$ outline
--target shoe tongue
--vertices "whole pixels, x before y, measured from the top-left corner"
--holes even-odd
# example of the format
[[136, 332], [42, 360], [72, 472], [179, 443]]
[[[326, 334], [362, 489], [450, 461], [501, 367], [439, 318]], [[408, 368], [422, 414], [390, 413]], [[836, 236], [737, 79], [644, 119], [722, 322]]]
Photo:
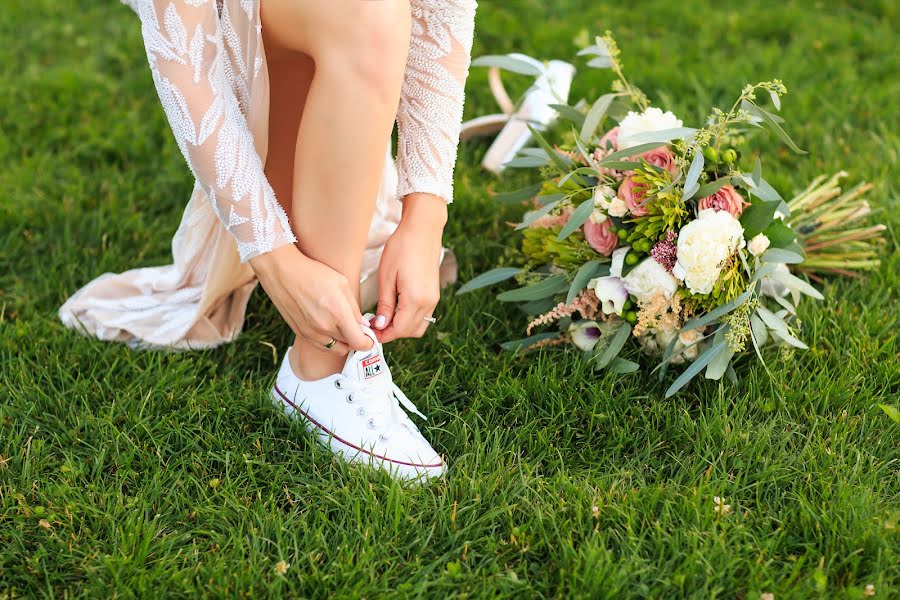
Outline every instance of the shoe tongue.
[[373, 340], [373, 347], [367, 351], [351, 351], [346, 360], [342, 373], [346, 377], [359, 381], [367, 385], [386, 386], [391, 383], [391, 375], [383, 355], [382, 347], [370, 328], [363, 328], [363, 332]]

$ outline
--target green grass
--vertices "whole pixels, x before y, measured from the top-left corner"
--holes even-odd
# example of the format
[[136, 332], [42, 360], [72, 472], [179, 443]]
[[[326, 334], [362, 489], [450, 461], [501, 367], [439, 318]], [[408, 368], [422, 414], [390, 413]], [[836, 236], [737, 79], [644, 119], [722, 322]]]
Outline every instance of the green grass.
[[[0, 12], [0, 447], [0, 596], [360, 596], [749, 598], [861, 597], [870, 583], [880, 599], [899, 593], [898, 526], [900, 519], [900, 429], [876, 405], [898, 403], [898, 287], [896, 169], [898, 148], [897, 4], [886, 1], [616, 2], [578, 0], [482, 2], [475, 53], [521, 51], [543, 57], [570, 58], [578, 30], [615, 30], [631, 80], [692, 124], [713, 104], [728, 105], [744, 83], [779, 77], [791, 88], [782, 110], [792, 135], [811, 155], [798, 158], [762, 137], [759, 146], [783, 160], [768, 163], [768, 180], [790, 194], [815, 174], [845, 169], [876, 184], [871, 199], [890, 228], [883, 266], [866, 280], [829, 284], [825, 303], [805, 303], [803, 332], [812, 349], [788, 362], [771, 361], [779, 376], [771, 385], [759, 365], [742, 363], [740, 385], [699, 383], [669, 401], [656, 381], [593, 375], [574, 355], [552, 350], [522, 358], [498, 354], [498, 342], [520, 336], [520, 317], [486, 291], [459, 297], [445, 293], [438, 326], [423, 340], [397, 342], [388, 349], [397, 381], [431, 418], [425, 432], [451, 459], [449, 478], [428, 488], [405, 489], [376, 474], [339, 464], [269, 406], [266, 394], [276, 365], [269, 343], [285, 349], [290, 333], [259, 291], [251, 302], [245, 332], [235, 343], [213, 351], [172, 354], [141, 352], [85, 339], [61, 327], [55, 309], [77, 288], [100, 273], [167, 262], [170, 238], [193, 184], [167, 129], [150, 81], [135, 16], [115, 1], [11, 1]], [[487, 189], [513, 189], [529, 181], [519, 173], [497, 182], [476, 167], [486, 145], [477, 142], [462, 149], [456, 202], [445, 240], [459, 255], [463, 280], [491, 267], [515, 238], [505, 224], [516, 212], [492, 205]], [[483, 71], [471, 76], [468, 116], [494, 111]], [[579, 75], [572, 97], [594, 97], [607, 88], [608, 74], [593, 72]], [[723, 496], [733, 513], [717, 519], [712, 497]], [[275, 572], [280, 559], [291, 565], [283, 577]]]

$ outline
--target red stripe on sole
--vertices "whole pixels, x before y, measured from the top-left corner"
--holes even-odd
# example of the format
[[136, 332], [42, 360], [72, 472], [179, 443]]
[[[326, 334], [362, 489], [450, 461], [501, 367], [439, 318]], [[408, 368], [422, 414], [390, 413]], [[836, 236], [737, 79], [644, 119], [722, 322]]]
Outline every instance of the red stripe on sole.
[[280, 390], [276, 384], [274, 388], [281, 398], [295, 410], [299, 412], [319, 430], [326, 433], [329, 437], [337, 440], [341, 443], [353, 449], [378, 459], [401, 465], [424, 468], [435, 468], [443, 466], [443, 462], [437, 464], [427, 465], [412, 463], [388, 458], [374, 453], [363, 448], [357, 446], [338, 436], [333, 432], [329, 430], [318, 422], [302, 409], [296, 405]]

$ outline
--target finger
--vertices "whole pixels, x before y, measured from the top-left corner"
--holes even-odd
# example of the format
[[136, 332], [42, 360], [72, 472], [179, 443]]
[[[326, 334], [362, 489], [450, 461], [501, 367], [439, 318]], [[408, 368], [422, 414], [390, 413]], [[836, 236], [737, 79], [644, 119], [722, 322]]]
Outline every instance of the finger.
[[353, 315], [354, 311], [347, 306], [337, 325], [340, 337], [354, 350], [363, 351], [371, 349], [373, 345], [372, 341], [368, 336], [363, 333], [359, 323], [361, 318]]
[[382, 331], [384, 334], [383, 342], [393, 341], [393, 340], [406, 337], [412, 337], [416, 325], [414, 319], [418, 311], [400, 306], [395, 313], [393, 320], [390, 326]]
[[376, 317], [373, 324], [375, 330], [382, 330], [390, 325], [394, 317], [397, 299], [396, 294], [396, 277], [392, 276], [380, 277], [379, 278], [379, 298], [376, 309]]
[[[319, 350], [330, 352], [343, 356], [347, 355], [350, 349], [348, 345], [337, 336], [333, 336], [329, 333], [325, 331], [314, 331], [307, 334], [301, 334], [301, 337]], [[333, 346], [329, 343], [334, 341]]]

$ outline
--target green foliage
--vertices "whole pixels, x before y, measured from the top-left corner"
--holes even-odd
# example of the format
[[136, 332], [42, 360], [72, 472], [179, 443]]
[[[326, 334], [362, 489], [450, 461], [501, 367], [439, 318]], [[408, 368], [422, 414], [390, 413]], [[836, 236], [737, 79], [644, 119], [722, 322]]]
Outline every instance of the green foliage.
[[587, 243], [582, 232], [578, 230], [561, 240], [557, 238], [562, 227], [542, 228], [538, 227], [523, 230], [522, 249], [523, 256], [527, 258], [529, 263], [536, 266], [550, 263], [565, 270], [574, 272], [584, 263], [597, 258], [597, 254]]
[[669, 231], [676, 231], [689, 220], [690, 214], [681, 196], [681, 190], [672, 183], [671, 175], [666, 170], [658, 170], [645, 163], [644, 167], [637, 168], [632, 178], [636, 182], [646, 187], [644, 207], [647, 211], [647, 215], [632, 219], [633, 229], [628, 238], [629, 243], [633, 244], [639, 240], [646, 239], [652, 243], [658, 240]]

